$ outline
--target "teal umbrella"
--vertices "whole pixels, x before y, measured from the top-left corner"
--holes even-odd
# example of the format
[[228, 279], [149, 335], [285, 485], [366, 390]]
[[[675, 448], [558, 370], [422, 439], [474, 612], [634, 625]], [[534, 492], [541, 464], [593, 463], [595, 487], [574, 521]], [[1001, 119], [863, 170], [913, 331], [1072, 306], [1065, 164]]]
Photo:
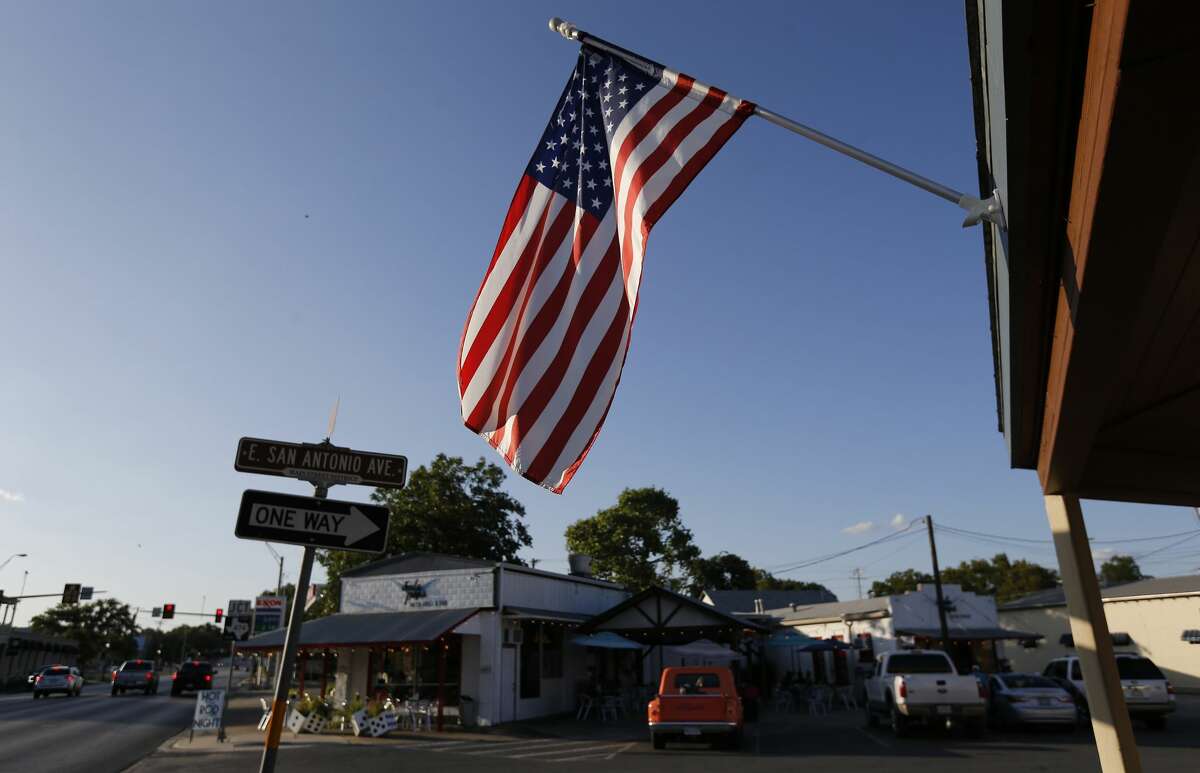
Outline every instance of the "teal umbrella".
[[809, 645], [818, 640], [790, 628], [777, 630], [767, 639], [767, 647], [801, 647]]

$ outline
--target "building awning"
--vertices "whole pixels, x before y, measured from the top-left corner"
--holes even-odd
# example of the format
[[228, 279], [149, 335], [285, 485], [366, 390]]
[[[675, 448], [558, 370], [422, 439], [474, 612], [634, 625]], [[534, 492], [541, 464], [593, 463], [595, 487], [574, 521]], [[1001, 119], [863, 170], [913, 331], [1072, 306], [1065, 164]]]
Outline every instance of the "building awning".
[[1192, 644], [1200, 644], [1200, 629], [1190, 629], [1188, 630], [1184, 630], [1181, 637], [1182, 640]]
[[591, 618], [592, 615], [514, 606], [505, 606], [504, 611], [504, 617], [522, 620], [541, 621], [549, 621], [574, 624], [580, 624]]
[[[1035, 640], [1044, 638], [1044, 634], [996, 627], [973, 627], [969, 628], [953, 627], [949, 631], [949, 635], [952, 640]], [[933, 639], [941, 639], [941, 633], [940, 628], [903, 628], [897, 627], [896, 634]]]
[[613, 632], [601, 632], [591, 635], [573, 637], [569, 642], [575, 646], [606, 649], [642, 650], [642, 646]]
[[[409, 643], [426, 643], [435, 641], [478, 612], [479, 608], [385, 613], [351, 613], [337, 614], [305, 622], [301, 630], [300, 646], [304, 648], [364, 646]], [[256, 636], [237, 646], [239, 650], [260, 650], [283, 649], [285, 630], [281, 629]]]
[[658, 586], [652, 586], [588, 620], [581, 628], [582, 633], [614, 632], [645, 645], [679, 646], [702, 638], [717, 639], [739, 639], [744, 633], [759, 634], [769, 633], [766, 627], [747, 619], [741, 619], [724, 613], [714, 607]]

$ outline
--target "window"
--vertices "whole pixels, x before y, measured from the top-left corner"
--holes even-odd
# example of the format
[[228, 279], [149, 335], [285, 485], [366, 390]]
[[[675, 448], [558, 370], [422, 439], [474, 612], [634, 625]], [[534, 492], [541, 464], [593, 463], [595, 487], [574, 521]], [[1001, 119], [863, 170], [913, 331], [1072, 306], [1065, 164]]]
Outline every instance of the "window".
[[1077, 681], [1083, 679], [1081, 673], [1080, 662], [1077, 660], [1071, 662], [1071, 679]]
[[1033, 675], [1019, 674], [1010, 674], [999, 677], [1007, 687], [1011, 689], [1046, 688], [1053, 688], [1059, 686], [1045, 677]]
[[1164, 679], [1163, 674], [1151, 660], [1143, 657], [1118, 657], [1116, 660], [1120, 679]]
[[909, 654], [893, 655], [889, 662], [888, 667], [889, 673], [912, 674], [928, 674], [951, 673], [951, 666], [948, 658], [941, 655]]
[[522, 699], [536, 698], [540, 697], [541, 666], [541, 624], [536, 622], [523, 621], [521, 625], [523, 632], [523, 640], [519, 650], [520, 656], [520, 695]]
[[682, 694], [700, 694], [707, 690], [720, 689], [720, 679], [716, 673], [684, 673], [676, 675], [674, 685], [676, 691]]
[[542, 642], [542, 678], [549, 679], [557, 679], [563, 677], [563, 653], [564, 629], [560, 626], [543, 625], [541, 634]]

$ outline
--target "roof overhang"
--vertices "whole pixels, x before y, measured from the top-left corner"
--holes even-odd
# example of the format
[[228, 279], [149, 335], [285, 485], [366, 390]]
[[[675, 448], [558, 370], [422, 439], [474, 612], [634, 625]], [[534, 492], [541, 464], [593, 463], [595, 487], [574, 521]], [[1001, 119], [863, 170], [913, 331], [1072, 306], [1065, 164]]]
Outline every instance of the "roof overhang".
[[[476, 614], [480, 608], [383, 613], [342, 613], [304, 622], [299, 641], [299, 648], [328, 648], [384, 646], [398, 644], [426, 644], [436, 641]], [[259, 635], [237, 645], [238, 650], [273, 650], [282, 648], [286, 631], [281, 629]]]

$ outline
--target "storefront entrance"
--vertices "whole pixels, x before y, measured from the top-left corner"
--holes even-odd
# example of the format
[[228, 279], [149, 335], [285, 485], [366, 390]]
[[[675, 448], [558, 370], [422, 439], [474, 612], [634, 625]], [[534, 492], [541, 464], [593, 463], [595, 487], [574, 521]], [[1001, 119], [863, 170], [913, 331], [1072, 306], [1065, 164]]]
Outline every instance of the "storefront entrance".
[[392, 647], [371, 649], [367, 665], [367, 681], [372, 696], [389, 697], [396, 701], [413, 700], [442, 701], [443, 705], [458, 706], [461, 689], [462, 655], [462, 636], [448, 635], [439, 641], [425, 644], [397, 644]]

